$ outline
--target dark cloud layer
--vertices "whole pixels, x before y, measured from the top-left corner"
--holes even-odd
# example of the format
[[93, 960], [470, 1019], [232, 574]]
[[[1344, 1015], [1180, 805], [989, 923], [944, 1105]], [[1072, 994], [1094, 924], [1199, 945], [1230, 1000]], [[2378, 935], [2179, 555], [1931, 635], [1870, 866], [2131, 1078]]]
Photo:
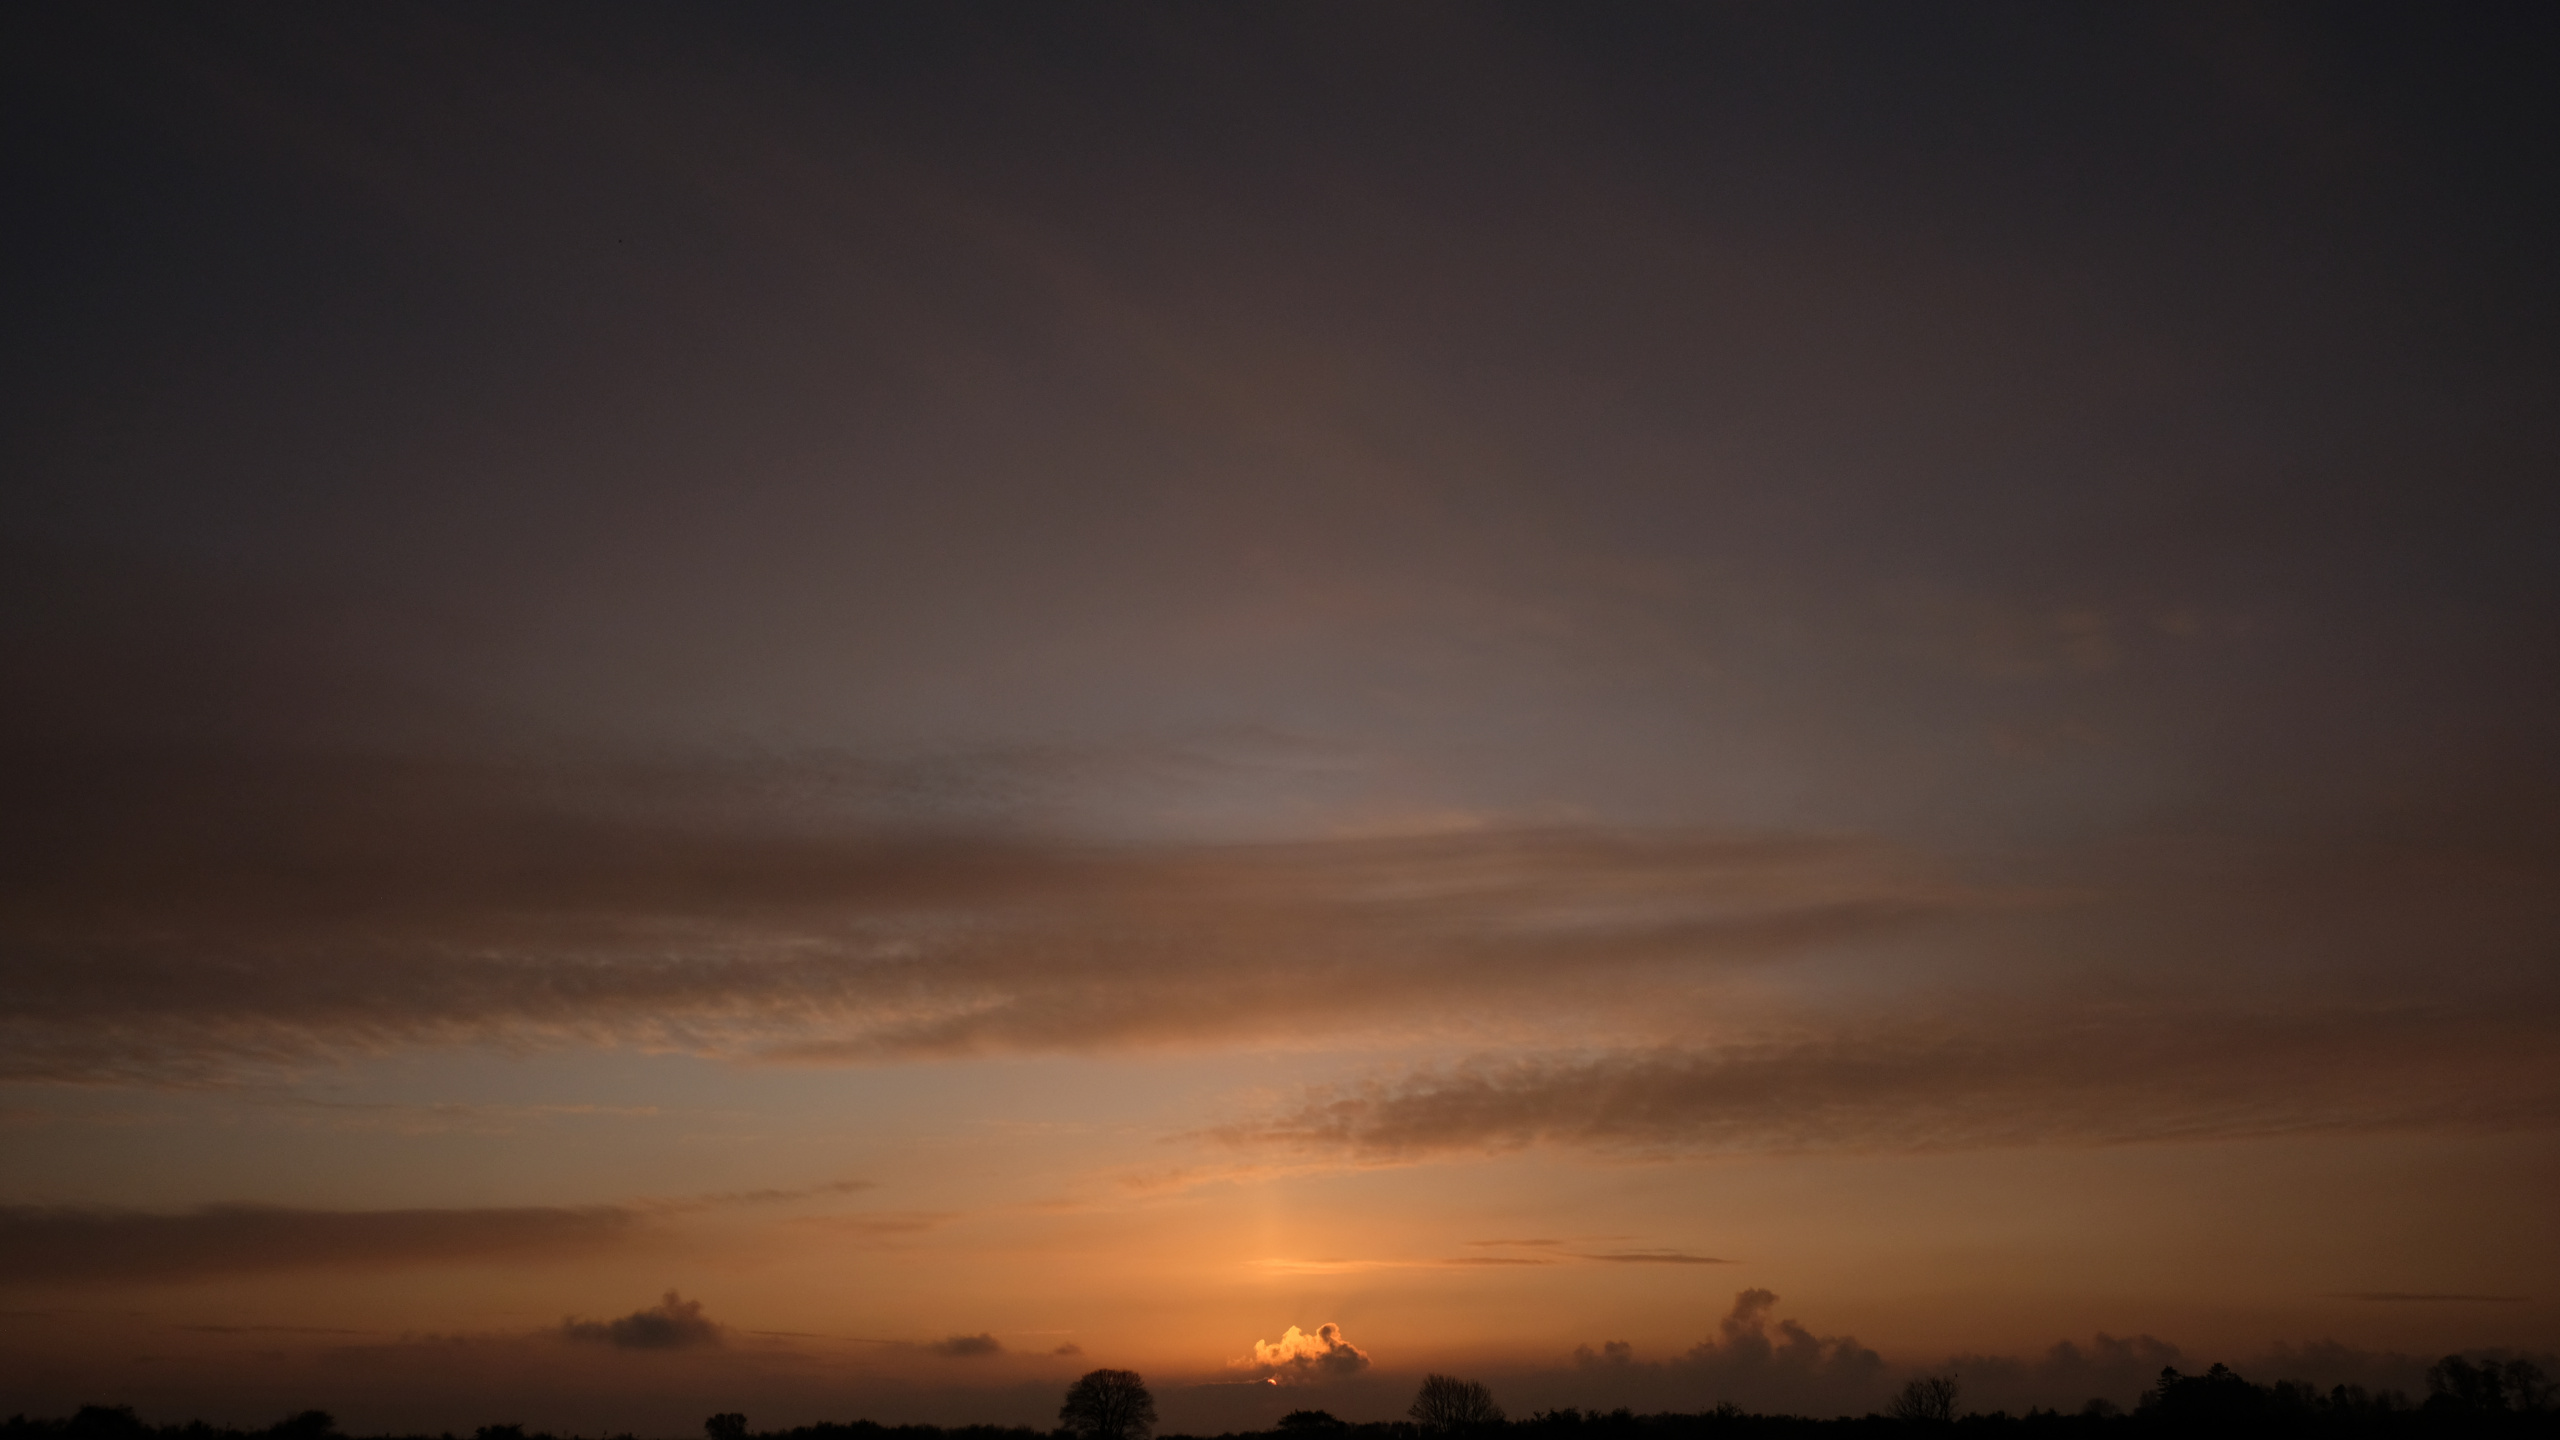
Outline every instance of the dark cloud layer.
[[[1711, 996], [1778, 963], [1899, 952], [1971, 957], [1985, 985], [2022, 979], [2046, 998], [2008, 1003], [2004, 1031], [1899, 1032], [1868, 1041], [1816, 1032], [1804, 1044], [1450, 1079], [1426, 1104], [1455, 1114], [1465, 1093], [1607, 1113], [1606, 1094], [1688, 1096], [1775, 1083], [1854, 1130], [1862, 1093], [1997, 1093], [2042, 1064], [2086, 1094], [2106, 1088], [2091, 1057], [2108, 1053], [2245, 1088], [2293, 1058], [2335, 1074], [2360, 1050], [2415, 1085], [2393, 1103], [2412, 1114], [2532, 1115], [2544, 1101], [2521, 1035], [2549, 1012], [2533, 957], [2559, 923], [2539, 836], [2416, 818], [2312, 839], [2127, 839], [2043, 856], [2040, 883], [1970, 881], [1905, 847], [1845, 836], [1555, 825], [1261, 844], [1059, 839], [1007, 828], [888, 825], [872, 798], [906, 785], [901, 768], [823, 759], [658, 766], [149, 748], [0, 766], [11, 804], [0, 811], [0, 1072], [17, 1079], [199, 1083], [407, 1046], [472, 1041], [662, 1045], [732, 1056], [835, 1062], [1353, 1035], [1677, 1033]], [[2110, 970], [2156, 993], [2183, 974], [2223, 977], [2220, 1005], [2128, 1003], [2114, 1028], [2070, 994]], [[2476, 995], [2417, 1001], [2411, 965], [2484, 979]], [[2419, 1075], [2431, 1054], [2488, 1089], [2466, 1101]], [[2039, 958], [2055, 946], [2089, 957], [2087, 983]], [[2486, 1048], [2450, 1043], [2474, 1004]], [[1418, 1117], [1417, 1091], [1359, 1102]], [[1989, 1135], [2001, 1122], [1976, 1115], [1940, 1122]], [[2226, 1107], [2216, 1131], [2254, 1124]], [[2124, 1115], [2083, 1127], [2142, 1130]]]
[[[1483, 1057], [1305, 1093], [1229, 1126], [1235, 1144], [1359, 1164], [1552, 1145], [1626, 1154], [2118, 1143], [2330, 1131], [2547, 1129], [2560, 1120], [2560, 563], [2558, 25], [2536, 6], [845, 7], [0, 6], [0, 686], [0, 1082], [227, 1085], [422, 1045], [621, 1046], [803, 1064], [1254, 1045]], [[0, 1212], [0, 1276], [93, 1280], [514, 1257], [625, 1243], [657, 1210]], [[1658, 1373], [1665, 1403], [1871, 1404], [1874, 1356], [1746, 1297], [1707, 1347]], [[1589, 1238], [1532, 1252], [1629, 1280], [1683, 1261]], [[2061, 1389], [2156, 1357], [2106, 1340], [2028, 1377]], [[628, 1355], [546, 1336], [523, 1395], [556, 1363], [629, 1377]], [[550, 1417], [563, 1432], [690, 1429], [684, 1412]], [[937, 1224], [919, 1210], [835, 1220], [848, 1242]], [[745, 1344], [665, 1353], [665, 1369], [744, 1363]], [[422, 1391], [485, 1385], [474, 1353]], [[2423, 1322], [2415, 1298], [2353, 1308]]]
[[1995, 1016], [1723, 1047], [1487, 1060], [1311, 1093], [1300, 1106], [1211, 1132], [1228, 1142], [1388, 1161], [1556, 1144], [1642, 1153], [1823, 1149], [1918, 1151], [2010, 1145], [2111, 1144], [2301, 1133], [2529, 1129], [2560, 1123], [2560, 1066], [2548, 1045], [2550, 1017], [2404, 1009], [2247, 1015], [2221, 1011], [2023, 1014], [2004, 1028]]
[[[2132, 892], [2034, 964], [2066, 990], [2076, 968], [2389, 974], [2404, 997], [2448, 969], [2543, 976], [2555, 934], [2552, 456], [2549, 153], [2536, 26], [2506, 18], [2264, 17], [2248, 42], [2161, 12], [1617, 16], [1488, 10], [1083, 15], [369, 12], [277, 17], [153, 7], [10, 14], [7, 177], [40, 222], [12, 229], [0, 631], [0, 1074], [35, 1080], [196, 1082], [412, 1044], [508, 1038], [840, 1061], [1377, 1032], [1529, 1030], [1768, 959], [1894, 941], [2044, 884], [2143, 892], [2165, 850], [2222, 860], [2265, 893], [2247, 916]], [[1311, 835], [1374, 813], [1583, 816], [1583, 828], [1265, 846], [1067, 844], [1200, 802], [1194, 833]], [[1292, 755], [1242, 780], [1145, 737], [1258, 734]], [[2321, 842], [2377, 833], [2412, 863], [2360, 870]], [[2152, 852], [2124, 877], [2100, 853], [2130, 836]]]
[[795, 826], [757, 794], [723, 811], [715, 776], [649, 785], [623, 777], [430, 763], [222, 764], [201, 761], [17, 770], [18, 805], [0, 831], [15, 859], [0, 887], [0, 1026], [16, 1078], [184, 1080], [400, 1045], [499, 1037], [681, 1045], [727, 1053], [852, 1060], [1018, 1049], [1075, 1049], [1421, 1023], [1499, 1012], [1571, 968], [1640, 988], [1889, 933], [1976, 900], [1876, 845], [1821, 838], [1557, 829], [1262, 845], [1109, 845], [990, 835], [878, 832], [838, 815]]
[[634, 1239], [644, 1217], [624, 1207], [453, 1209], [347, 1211], [218, 1204], [171, 1215], [96, 1207], [0, 1207], [0, 1284], [63, 1284], [182, 1281], [259, 1272], [465, 1265], [548, 1260], [608, 1250]]

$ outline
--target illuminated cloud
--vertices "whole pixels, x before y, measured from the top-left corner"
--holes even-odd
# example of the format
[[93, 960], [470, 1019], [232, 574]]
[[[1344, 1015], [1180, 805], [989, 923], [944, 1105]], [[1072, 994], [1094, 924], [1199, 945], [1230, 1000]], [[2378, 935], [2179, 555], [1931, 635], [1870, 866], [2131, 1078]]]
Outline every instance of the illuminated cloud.
[[609, 1321], [587, 1321], [572, 1317], [563, 1321], [560, 1334], [570, 1341], [603, 1344], [622, 1349], [661, 1350], [715, 1346], [722, 1342], [723, 1327], [704, 1316], [701, 1302], [683, 1300], [676, 1291], [669, 1290], [658, 1305]]
[[1347, 1340], [1337, 1324], [1324, 1323], [1311, 1335], [1292, 1324], [1277, 1341], [1257, 1341], [1250, 1356], [1235, 1363], [1261, 1376], [1293, 1380], [1326, 1380], [1354, 1375], [1371, 1366], [1370, 1355]]

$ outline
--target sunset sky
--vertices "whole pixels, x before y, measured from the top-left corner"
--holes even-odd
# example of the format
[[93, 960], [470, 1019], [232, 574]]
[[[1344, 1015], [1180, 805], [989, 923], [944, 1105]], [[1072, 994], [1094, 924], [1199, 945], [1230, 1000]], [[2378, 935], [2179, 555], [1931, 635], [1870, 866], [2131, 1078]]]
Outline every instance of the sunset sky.
[[1969, 1408], [2131, 1400], [2164, 1364], [2407, 1388], [2447, 1351], [2560, 1349], [2560, 12], [2547, 7], [1880, 5], [98, 5], [0, 13], [0, 359], [0, 1413], [131, 1402], [154, 1422], [330, 1410], [353, 1432], [522, 1424], [685, 1437], [705, 1416], [1042, 1423], [1087, 1368], [1142, 1370], [1172, 1430], [1257, 1428], [1291, 1407], [1398, 1416], [1426, 1369], [1483, 1378], [1504, 1405], [1867, 1412], [1913, 1371], [1955, 1361]]

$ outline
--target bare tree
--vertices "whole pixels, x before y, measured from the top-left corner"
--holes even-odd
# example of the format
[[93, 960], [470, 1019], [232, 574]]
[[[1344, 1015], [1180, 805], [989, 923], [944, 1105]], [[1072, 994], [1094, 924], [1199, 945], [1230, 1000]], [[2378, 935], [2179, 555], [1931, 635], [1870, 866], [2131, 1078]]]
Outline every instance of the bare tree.
[[1914, 1423], [1942, 1423], [1952, 1421], [1960, 1389], [1957, 1375], [1952, 1370], [1937, 1374], [1916, 1376], [1909, 1380], [1886, 1408], [1893, 1419]]
[[1146, 1440], [1158, 1418], [1152, 1399], [1139, 1374], [1129, 1370], [1097, 1369], [1080, 1378], [1068, 1391], [1059, 1413], [1060, 1425], [1081, 1440]]
[[1407, 1414], [1428, 1430], [1452, 1434], [1470, 1431], [1502, 1422], [1506, 1416], [1483, 1384], [1435, 1373], [1427, 1375]]
[[747, 1420], [744, 1414], [736, 1412], [724, 1412], [707, 1417], [703, 1424], [707, 1440], [745, 1440], [747, 1433]]

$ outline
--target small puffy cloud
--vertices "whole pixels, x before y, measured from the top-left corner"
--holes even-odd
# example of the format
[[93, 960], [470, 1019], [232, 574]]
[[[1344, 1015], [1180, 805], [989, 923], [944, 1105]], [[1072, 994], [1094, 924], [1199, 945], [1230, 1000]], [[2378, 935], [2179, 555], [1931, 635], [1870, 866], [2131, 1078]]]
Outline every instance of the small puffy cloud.
[[1051, 1354], [1057, 1356], [1078, 1356], [1083, 1354], [1081, 1346], [1073, 1342], [1065, 1342], [1052, 1349]]
[[925, 1346], [931, 1353], [948, 1358], [974, 1358], [994, 1356], [1003, 1353], [1003, 1346], [992, 1334], [983, 1332], [975, 1335], [954, 1335]]
[[1738, 1291], [1729, 1314], [1719, 1322], [1719, 1338], [1700, 1342], [1683, 1355], [1681, 1364], [1722, 1398], [1733, 1398], [1751, 1408], [1791, 1408], [1804, 1413], [1818, 1413], [1826, 1400], [1870, 1394], [1885, 1371], [1881, 1357], [1850, 1336], [1818, 1336], [1794, 1320], [1774, 1318], [1779, 1296], [1763, 1287]]
[[1267, 1378], [1329, 1379], [1352, 1375], [1370, 1366], [1370, 1355], [1345, 1339], [1338, 1324], [1325, 1323], [1312, 1335], [1292, 1325], [1275, 1342], [1256, 1342], [1251, 1356], [1239, 1362]]
[[1573, 1353], [1575, 1364], [1582, 1369], [1614, 1368], [1625, 1369], [1633, 1364], [1633, 1351], [1631, 1342], [1620, 1340], [1607, 1340], [1597, 1353], [1587, 1345], [1578, 1346]]
[[562, 1336], [573, 1341], [605, 1344], [624, 1349], [662, 1350], [719, 1345], [724, 1328], [704, 1315], [700, 1301], [684, 1301], [677, 1292], [669, 1290], [658, 1305], [609, 1321], [588, 1321], [572, 1317], [563, 1321]]

